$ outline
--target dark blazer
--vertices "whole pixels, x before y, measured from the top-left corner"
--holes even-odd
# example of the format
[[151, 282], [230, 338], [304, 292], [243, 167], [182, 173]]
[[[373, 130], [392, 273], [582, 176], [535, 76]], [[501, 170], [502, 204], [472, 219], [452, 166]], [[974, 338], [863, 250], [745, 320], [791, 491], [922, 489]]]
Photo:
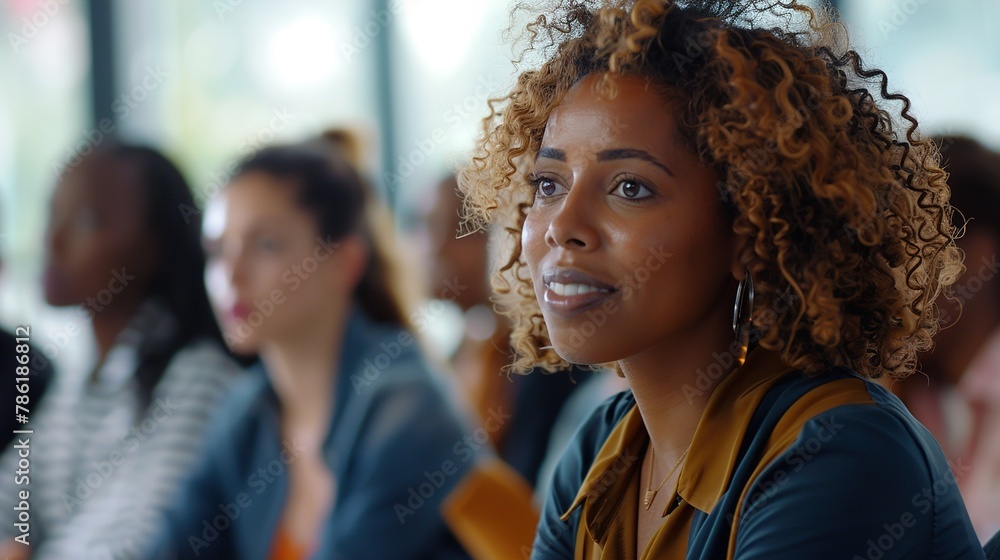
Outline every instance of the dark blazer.
[[[323, 452], [336, 481], [335, 504], [311, 559], [447, 559], [467, 557], [445, 526], [438, 509], [442, 501], [486, 451], [475, 441], [468, 426], [423, 358], [412, 335], [401, 328], [376, 324], [355, 308], [348, 322], [335, 391], [335, 403]], [[285, 504], [288, 483], [285, 467], [298, 453], [294, 443], [280, 441], [278, 401], [262, 366], [256, 366], [251, 379], [239, 386], [218, 415], [218, 426], [204, 464], [191, 481], [177, 507], [168, 514], [169, 532], [155, 557], [266, 560]]]
[[985, 545], [984, 550], [987, 560], [1000, 560], [1000, 533], [996, 533]]

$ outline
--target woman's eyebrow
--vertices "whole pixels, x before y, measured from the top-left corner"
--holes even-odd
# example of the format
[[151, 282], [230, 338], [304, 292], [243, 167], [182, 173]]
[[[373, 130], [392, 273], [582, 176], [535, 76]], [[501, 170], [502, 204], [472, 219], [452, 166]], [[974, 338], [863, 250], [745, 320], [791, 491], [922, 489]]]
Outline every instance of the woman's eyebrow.
[[659, 167], [671, 176], [676, 176], [670, 169], [648, 152], [640, 149], [623, 148], [621, 149], [611, 149], [602, 151], [597, 154], [598, 161], [606, 161], [622, 159], [640, 159], [651, 163]]
[[280, 232], [287, 227], [287, 222], [275, 216], [265, 215], [250, 220], [247, 226], [244, 230], [244, 235], [247, 237], [272, 235]]
[[553, 148], [545, 147], [540, 149], [536, 157], [536, 161], [541, 158], [552, 159], [563, 162], [567, 161], [566, 160], [565, 151]]

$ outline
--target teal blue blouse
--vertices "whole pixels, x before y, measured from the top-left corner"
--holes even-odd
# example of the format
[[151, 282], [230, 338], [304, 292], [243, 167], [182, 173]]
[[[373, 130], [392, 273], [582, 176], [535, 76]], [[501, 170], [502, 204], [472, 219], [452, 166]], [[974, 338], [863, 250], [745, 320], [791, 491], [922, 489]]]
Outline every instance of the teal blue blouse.
[[[312, 558], [353, 560], [372, 559], [441, 559], [468, 558], [445, 526], [438, 509], [442, 501], [486, 451], [467, 435], [472, 431], [422, 357], [412, 336], [403, 329], [374, 323], [356, 308], [349, 317], [335, 391], [335, 404], [323, 450], [328, 465], [336, 480], [336, 499]], [[167, 531], [155, 557], [266, 560], [286, 500], [288, 481], [284, 466], [298, 453], [293, 443], [280, 441], [278, 401], [262, 366], [253, 369], [251, 378], [237, 388], [219, 412], [210, 453], [190, 481], [176, 508], [167, 513]]]
[[744, 365], [716, 388], [699, 424], [661, 528], [646, 551], [635, 551], [635, 510], [638, 498], [637, 472], [648, 438], [631, 393], [618, 394], [601, 406], [581, 428], [557, 468], [532, 551], [531, 560], [619, 560], [671, 558], [761, 560], [804, 559], [808, 560], [983, 559], [984, 555], [964, 507], [953, 472], [935, 440], [894, 395], [845, 368], [833, 368], [814, 377], [769, 366], [756, 350]]

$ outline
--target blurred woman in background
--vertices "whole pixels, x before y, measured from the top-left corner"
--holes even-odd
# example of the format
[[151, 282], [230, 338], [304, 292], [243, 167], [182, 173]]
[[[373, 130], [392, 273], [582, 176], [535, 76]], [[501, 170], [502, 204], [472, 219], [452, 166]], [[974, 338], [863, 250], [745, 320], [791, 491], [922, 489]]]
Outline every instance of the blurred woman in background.
[[[105, 144], [60, 178], [54, 194], [45, 238], [46, 262], [44, 285], [46, 301], [53, 306], [78, 306], [89, 315], [97, 352], [96, 364], [60, 375], [32, 419], [30, 485], [15, 487], [15, 476], [4, 476], [0, 482], [0, 532], [6, 540], [5, 558], [27, 557], [44, 559], [137, 557], [155, 535], [157, 512], [174, 498], [179, 482], [203, 450], [207, 418], [239, 369], [226, 354], [201, 280], [204, 266], [199, 224], [180, 210], [193, 207], [193, 198], [180, 172], [163, 156], [150, 148]], [[21, 490], [30, 490], [30, 549], [10, 540], [18, 535], [14, 508]], [[11, 447], [2, 458], [3, 472], [14, 473], [18, 457]]]
[[476, 464], [481, 447], [470, 436], [409, 331], [399, 293], [391, 283], [405, 281], [388, 257], [381, 234], [367, 218], [375, 203], [357, 171], [328, 145], [269, 147], [242, 163], [220, 198], [209, 203], [204, 233], [211, 253], [206, 280], [228, 344], [236, 352], [259, 352], [262, 363], [220, 411], [211, 453], [193, 478], [181, 506], [171, 513], [167, 547], [183, 558], [343, 558], [448, 558], [465, 556], [441, 519], [438, 507], [458, 481]]
[[967, 269], [958, 279], [954, 299], [940, 298], [944, 328], [935, 338], [935, 348], [921, 355], [922, 374], [892, 387], [919, 421], [935, 436], [956, 473], [959, 487], [980, 540], [985, 541], [1000, 529], [1000, 260], [1000, 153], [991, 151], [975, 140], [963, 137], [938, 137], [955, 212], [955, 226], [965, 233], [957, 242], [965, 255]]
[[453, 301], [463, 314], [462, 337], [450, 360], [458, 385], [483, 422], [498, 413], [512, 417], [489, 435], [499, 456], [533, 487], [537, 484], [538, 472], [548, 450], [552, 428], [565, 402], [595, 372], [586, 368], [573, 368], [550, 375], [510, 376], [507, 370], [511, 360], [510, 333], [508, 319], [495, 313], [491, 299], [488, 236], [486, 231], [461, 233], [461, 199], [455, 177], [449, 176], [424, 197], [421, 205], [426, 269], [432, 289], [430, 296]]
[[[54, 374], [54, 367], [49, 358], [30, 344], [24, 344], [23, 337], [30, 338], [30, 325], [25, 325], [24, 329], [17, 327], [17, 334], [0, 329], [0, 370], [12, 377], [11, 382], [0, 383], [0, 407], [20, 413], [16, 407], [20, 404], [30, 410], [38, 408]], [[14, 440], [16, 430], [28, 429], [31, 427], [19, 422], [20, 418], [15, 414], [8, 414], [0, 420], [0, 451]], [[2, 272], [4, 263], [0, 254], [0, 272]], [[19, 346], [18, 337], [23, 339]], [[28, 381], [20, 381], [26, 377]]]

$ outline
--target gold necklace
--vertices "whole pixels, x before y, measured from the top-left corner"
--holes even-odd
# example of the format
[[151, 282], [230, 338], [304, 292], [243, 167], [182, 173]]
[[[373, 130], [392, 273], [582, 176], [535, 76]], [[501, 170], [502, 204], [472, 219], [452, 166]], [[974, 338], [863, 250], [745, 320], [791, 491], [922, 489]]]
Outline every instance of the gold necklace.
[[[671, 477], [684, 459], [690, 449], [690, 445], [681, 455], [680, 457], [670, 470], [658, 487], [654, 490], [647, 486], [643, 504], [648, 512], [658, 492]], [[650, 442], [651, 456], [649, 474], [648, 478], [651, 482], [653, 474], [653, 468], [655, 464], [655, 448]]]

